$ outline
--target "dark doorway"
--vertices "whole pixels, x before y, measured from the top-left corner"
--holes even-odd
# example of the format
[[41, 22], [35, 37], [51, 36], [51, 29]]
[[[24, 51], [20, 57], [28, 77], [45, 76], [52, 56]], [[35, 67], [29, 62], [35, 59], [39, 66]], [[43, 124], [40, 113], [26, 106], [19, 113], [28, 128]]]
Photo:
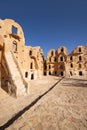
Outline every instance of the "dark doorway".
[[83, 75], [81, 70], [80, 72], [79, 70], [79, 76], [82, 76]]
[[63, 57], [61, 55], [60, 60], [61, 61], [63, 61]]
[[44, 72], [45, 77], [46, 76], [46, 72]]
[[55, 75], [57, 75], [57, 71], [55, 71]]
[[27, 79], [28, 75], [28, 72], [25, 72], [25, 76]]
[[35, 79], [34, 78], [34, 74], [31, 74], [31, 80]]
[[64, 76], [64, 74], [65, 73], [61, 72], [61, 76]]
[[49, 75], [51, 75], [51, 72], [49, 70]]

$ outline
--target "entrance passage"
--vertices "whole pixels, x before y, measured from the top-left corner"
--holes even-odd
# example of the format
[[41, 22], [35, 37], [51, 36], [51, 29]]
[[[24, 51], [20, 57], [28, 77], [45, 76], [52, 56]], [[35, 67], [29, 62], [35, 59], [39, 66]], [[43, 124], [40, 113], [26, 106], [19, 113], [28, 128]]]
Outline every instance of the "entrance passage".
[[49, 75], [51, 75], [51, 72], [49, 70]]
[[34, 78], [34, 74], [31, 74], [31, 80], [35, 79]]
[[83, 75], [81, 70], [80, 72], [79, 70], [79, 76], [82, 76]]
[[64, 74], [65, 73], [61, 72], [61, 76], [64, 76]]
[[45, 77], [46, 76], [46, 72], [44, 72]]
[[29, 77], [28, 76], [28, 72], [25, 72], [25, 78]]

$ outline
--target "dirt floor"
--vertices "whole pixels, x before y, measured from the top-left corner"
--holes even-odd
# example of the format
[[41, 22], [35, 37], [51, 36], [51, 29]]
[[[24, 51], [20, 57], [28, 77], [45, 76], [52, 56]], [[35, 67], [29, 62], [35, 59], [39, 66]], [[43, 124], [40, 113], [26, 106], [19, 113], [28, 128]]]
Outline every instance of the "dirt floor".
[[[27, 110], [16, 120], [9, 126], [5, 129], [8, 130], [87, 130], [87, 77], [82, 77], [75, 77], [65, 78], [58, 83], [54, 88], [47, 93], [37, 102], [28, 110]], [[51, 84], [50, 85], [51, 81], [54, 85], [55, 82], [59, 80], [58, 77], [46, 77], [46, 79], [44, 78], [42, 83], [42, 80], [36, 81], [35, 85], [36, 87], [34, 87], [33, 88], [31, 92], [32, 92], [32, 95], [34, 95], [36, 90], [36, 93], [42, 94], [44, 88], [46, 92], [47, 88], [42, 84], [44, 83], [48, 84], [49, 87]], [[30, 84], [34, 85], [34, 81]], [[39, 88], [39, 89], [38, 89], [36, 88], [38, 86]], [[52, 80], [53, 79], [54, 82], [53, 83]], [[40, 88], [40, 92], [39, 91]]]

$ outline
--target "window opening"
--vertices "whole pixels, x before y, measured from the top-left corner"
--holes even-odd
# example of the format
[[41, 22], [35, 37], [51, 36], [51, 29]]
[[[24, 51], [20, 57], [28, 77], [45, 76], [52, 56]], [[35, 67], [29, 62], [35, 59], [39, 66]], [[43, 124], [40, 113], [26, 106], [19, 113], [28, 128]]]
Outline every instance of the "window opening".
[[61, 55], [60, 60], [61, 61], [63, 61], [63, 57]]
[[28, 72], [25, 72], [25, 76], [27, 79], [28, 75]]
[[46, 76], [46, 72], [44, 72], [45, 77]]
[[30, 69], [33, 69], [33, 63], [30, 64]]
[[49, 75], [51, 75], [51, 72], [49, 70]]
[[65, 73], [61, 72], [61, 76], [64, 76], [64, 74]]
[[64, 52], [64, 50], [65, 49], [61, 48], [61, 52]]
[[30, 57], [32, 55], [32, 51], [30, 49], [29, 53]]
[[55, 56], [54, 61], [56, 62], [57, 61]]
[[51, 69], [51, 66], [49, 64], [49, 69]]
[[73, 68], [73, 64], [71, 63], [70, 67], [71, 65], [71, 68]]
[[80, 72], [79, 70], [79, 76], [82, 76], [83, 75], [81, 70]]
[[79, 52], [81, 52], [81, 48], [79, 48]]
[[34, 78], [34, 74], [31, 74], [31, 80], [35, 79]]
[[17, 51], [17, 43], [15, 42], [13, 42], [13, 50], [16, 51]]
[[17, 34], [17, 28], [12, 25], [12, 34]]
[[72, 55], [70, 58], [71, 62], [73, 59]]
[[81, 55], [80, 57], [79, 55], [79, 61], [83, 60], [82, 59]]

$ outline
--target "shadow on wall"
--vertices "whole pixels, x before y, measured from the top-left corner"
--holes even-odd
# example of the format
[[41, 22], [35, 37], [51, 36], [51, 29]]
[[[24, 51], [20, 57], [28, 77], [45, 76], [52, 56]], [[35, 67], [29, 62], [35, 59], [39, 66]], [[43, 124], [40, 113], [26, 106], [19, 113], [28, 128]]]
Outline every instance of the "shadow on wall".
[[8, 78], [5, 67], [3, 67], [2, 63], [0, 68], [1, 78], [1, 88], [8, 93]]

